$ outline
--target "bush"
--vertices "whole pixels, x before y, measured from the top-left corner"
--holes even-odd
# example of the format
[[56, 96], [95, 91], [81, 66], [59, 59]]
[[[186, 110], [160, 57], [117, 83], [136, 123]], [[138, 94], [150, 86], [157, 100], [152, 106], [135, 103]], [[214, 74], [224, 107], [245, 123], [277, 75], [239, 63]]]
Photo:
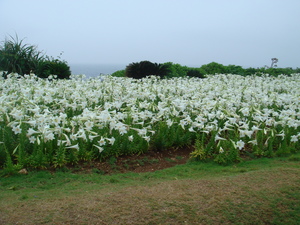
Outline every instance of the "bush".
[[70, 68], [66, 62], [58, 59], [53, 59], [45, 62], [49, 63], [49, 70], [46, 72], [49, 72], [44, 74], [48, 77], [50, 75], [57, 75], [57, 78], [62, 79], [68, 79], [70, 77], [71, 73]]
[[245, 71], [244, 75], [252, 75], [256, 73], [257, 73], [257, 69], [256, 69], [252, 67], [248, 68], [246, 68]]
[[166, 65], [169, 69], [168, 73], [167, 73], [166, 77], [170, 78], [173, 77], [182, 77], [187, 76], [187, 72], [189, 69], [189, 67], [180, 65], [181, 64], [173, 64], [172, 62], [168, 62], [163, 64]]
[[125, 70], [119, 70], [111, 74], [111, 76], [118, 77], [125, 77]]
[[48, 59], [46, 60], [41, 60], [37, 63], [36, 68], [33, 72], [37, 74], [38, 76], [42, 78], [46, 78], [50, 76], [51, 75], [55, 75], [60, 79], [67, 79], [70, 77], [71, 73], [70, 68], [66, 62], [56, 59]]
[[225, 68], [225, 73], [230, 74], [232, 74], [245, 75], [245, 68], [244, 70], [241, 66], [231, 65], [227, 65], [229, 66], [224, 66]]
[[19, 41], [17, 36], [15, 39], [11, 37], [11, 40], [6, 39], [3, 44], [3, 46], [0, 46], [0, 70], [6, 71], [6, 75], [13, 72], [21, 75], [28, 74], [34, 72], [38, 77], [45, 78], [51, 75], [57, 75], [57, 78], [68, 78], [71, 74], [70, 68], [66, 62], [58, 59], [51, 58], [42, 54], [43, 53], [37, 50], [36, 46], [25, 44], [23, 44], [23, 40]]
[[169, 70], [168, 66], [164, 64], [161, 64], [153, 63], [149, 61], [143, 61], [136, 63], [132, 63], [127, 66], [126, 67], [125, 72], [125, 76], [137, 79], [140, 79], [150, 75], [154, 75], [162, 77], [166, 76], [168, 74]]
[[187, 76], [192, 77], [205, 78], [205, 76], [197, 69], [189, 69], [187, 72]]
[[[157, 75], [169, 78], [176, 77], [183, 77], [187, 76], [192, 77], [197, 77], [204, 78], [208, 74], [214, 74], [218, 73], [229, 74], [236, 74], [244, 76], [256, 74], [256, 75], [260, 76], [263, 74], [268, 74], [272, 76], [277, 76], [281, 74], [289, 75], [293, 73], [300, 73], [300, 68], [292, 69], [294, 68], [252, 68], [254, 67], [245, 68], [235, 65], [230, 65], [226, 66], [218, 63], [213, 62], [202, 66], [199, 68], [192, 68], [178, 64], [175, 64], [171, 62], [167, 62], [162, 64], [154, 64], [148, 61], [143, 61], [139, 63], [133, 63], [128, 66], [127, 70], [120, 70], [113, 73], [112, 76], [118, 77], [122, 77], [126, 76], [138, 78], [138, 76], [141, 78], [150, 75]], [[151, 68], [149, 72], [145, 73], [145, 69], [147, 65]], [[132, 71], [133, 75], [129, 75]], [[160, 66], [160, 69], [155, 68]], [[166, 69], [162, 68], [166, 66]], [[144, 70], [144, 73], [140, 72]]]
[[295, 72], [293, 70], [292, 68], [267, 68], [266, 70], [265, 68], [265, 73], [267, 73], [274, 76], [277, 76], [281, 74], [289, 75]]
[[206, 64], [201, 66], [200, 69], [204, 74], [222, 74], [226, 73], [226, 67], [224, 65], [214, 62], [210, 62], [212, 63]]

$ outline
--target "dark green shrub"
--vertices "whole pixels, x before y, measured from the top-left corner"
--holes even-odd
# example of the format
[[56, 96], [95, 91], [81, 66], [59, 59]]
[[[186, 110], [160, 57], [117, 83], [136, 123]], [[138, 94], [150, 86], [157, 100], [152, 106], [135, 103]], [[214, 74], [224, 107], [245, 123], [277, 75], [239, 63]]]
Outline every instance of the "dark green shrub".
[[273, 76], [277, 76], [282, 74], [289, 75], [293, 73], [294, 72], [292, 68], [267, 68], [265, 71], [265, 73], [267, 73]]
[[246, 68], [244, 74], [245, 75], [252, 75], [256, 73], [257, 71], [258, 70], [252, 67], [248, 68]]
[[70, 68], [67, 63], [67, 62], [59, 60], [60, 59], [54, 59], [45, 62], [49, 63], [49, 70], [44, 75], [48, 76], [51, 75], [57, 75], [57, 78], [60, 79], [68, 79], [70, 77], [71, 73]]
[[147, 61], [142, 61], [140, 62], [132, 63], [127, 66], [126, 65], [125, 73], [126, 77], [130, 77], [138, 79], [145, 77], [151, 74], [152, 73], [153, 65], [151, 62]]
[[277, 76], [282, 74], [287, 75], [291, 75], [293, 73], [299, 73], [299, 69], [294, 69], [289, 67], [285, 68], [279, 68], [264, 67], [256, 69], [256, 74], [259, 75], [264, 74], [268, 74], [272, 76]]
[[132, 63], [127, 66], [126, 65], [125, 73], [126, 77], [129, 77], [137, 79], [143, 78], [150, 75], [154, 75], [162, 77], [166, 76], [168, 73], [169, 69], [167, 65], [161, 64], [153, 63], [149, 61], [143, 61], [136, 63]]
[[211, 63], [203, 65], [200, 68], [200, 70], [203, 71], [204, 74], [221, 74], [226, 73], [226, 67], [223, 65], [215, 62], [211, 62]]
[[46, 60], [41, 60], [37, 62], [36, 61], [35, 70], [33, 72], [37, 75], [42, 78], [46, 78], [50, 75], [51, 71], [51, 65], [50, 61]]
[[205, 78], [205, 76], [197, 69], [189, 69], [187, 72], [187, 76], [192, 77]]
[[245, 74], [245, 68], [244, 70], [241, 66], [231, 65], [227, 65], [229, 66], [225, 66], [225, 73], [230, 74], [246, 75]]
[[168, 62], [163, 64], [166, 65], [169, 69], [167, 70], [169, 70], [166, 76], [167, 77], [169, 78], [174, 77], [180, 77], [187, 76], [187, 72], [189, 69], [189, 67], [180, 65], [181, 64], [173, 64], [172, 62]]
[[70, 77], [71, 73], [70, 68], [67, 63], [67, 62], [52, 58], [53, 59], [49, 59], [49, 56], [48, 59], [44, 59], [37, 62], [35, 68], [35, 69], [33, 72], [38, 76], [42, 78], [46, 78], [50, 76], [51, 75], [56, 75], [58, 79], [67, 79]]
[[156, 75], [162, 77], [162, 78], [168, 75], [170, 70], [170, 67], [169, 66], [164, 64], [160, 64], [154, 63], [154, 73], [155, 71], [154, 75]]

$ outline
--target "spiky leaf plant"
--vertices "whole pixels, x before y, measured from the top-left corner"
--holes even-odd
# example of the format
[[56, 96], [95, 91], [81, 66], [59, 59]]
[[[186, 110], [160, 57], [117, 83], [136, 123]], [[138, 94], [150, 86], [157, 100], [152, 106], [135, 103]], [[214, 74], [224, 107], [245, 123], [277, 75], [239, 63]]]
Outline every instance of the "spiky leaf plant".
[[57, 75], [57, 78], [68, 78], [71, 74], [70, 68], [66, 62], [59, 59], [55, 59], [52, 57], [45, 56], [42, 52], [38, 51], [36, 46], [25, 44], [23, 42], [24, 39], [20, 40], [17, 35], [15, 39], [10, 35], [10, 39], [6, 39], [0, 47], [0, 70], [6, 71], [5, 76], [10, 73], [17, 73], [21, 75], [28, 74], [32, 72], [38, 76], [46, 79], [50, 75]]
[[17, 36], [14, 38], [10, 35], [11, 39], [5, 39], [5, 40], [2, 46], [0, 46], [0, 70], [7, 71], [7, 75], [12, 72], [20, 74], [29, 74], [32, 69], [33, 71], [36, 67], [36, 65], [44, 56], [37, 50], [36, 46], [25, 44], [23, 43], [23, 39], [19, 40]]

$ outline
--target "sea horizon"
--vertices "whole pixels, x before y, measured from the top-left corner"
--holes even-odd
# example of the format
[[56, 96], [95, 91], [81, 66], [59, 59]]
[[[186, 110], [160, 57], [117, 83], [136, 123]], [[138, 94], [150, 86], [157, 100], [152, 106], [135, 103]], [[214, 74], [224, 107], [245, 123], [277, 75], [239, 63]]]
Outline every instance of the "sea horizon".
[[111, 74], [119, 70], [122, 70], [126, 68], [126, 65], [118, 64], [95, 64], [79, 63], [75, 63], [73, 64], [69, 64], [71, 72], [71, 74], [76, 75], [78, 75], [85, 74], [87, 78], [92, 77], [96, 77], [100, 75], [106, 75]]

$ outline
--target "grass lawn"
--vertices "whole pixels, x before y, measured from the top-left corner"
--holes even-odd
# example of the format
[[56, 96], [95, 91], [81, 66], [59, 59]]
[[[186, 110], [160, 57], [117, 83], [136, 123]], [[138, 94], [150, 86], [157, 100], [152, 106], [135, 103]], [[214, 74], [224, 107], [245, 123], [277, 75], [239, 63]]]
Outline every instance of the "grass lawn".
[[0, 178], [0, 224], [300, 224], [300, 153], [285, 158], [261, 159], [254, 160], [228, 166], [221, 166], [214, 163], [206, 163], [193, 161], [167, 169], [143, 173], [122, 173], [110, 175], [103, 175], [93, 172], [87, 174], [66, 172], [55, 172], [43, 171], [31, 172], [27, 175], [19, 175]]

